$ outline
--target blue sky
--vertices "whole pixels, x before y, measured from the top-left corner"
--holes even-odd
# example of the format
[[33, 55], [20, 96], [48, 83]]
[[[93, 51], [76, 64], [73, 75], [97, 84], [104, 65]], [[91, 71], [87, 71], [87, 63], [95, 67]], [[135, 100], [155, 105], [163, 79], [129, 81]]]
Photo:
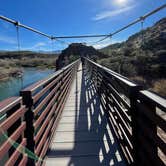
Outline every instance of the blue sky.
[[[32, 0], [2, 0], [0, 7], [0, 15], [2, 15], [21, 22], [23, 24], [28, 25], [48, 34], [56, 36], [71, 35], [96, 34], [105, 34], [113, 32], [123, 26], [143, 15], [152, 10], [158, 7], [166, 2], [165, 0], [97, 0]], [[51, 51], [52, 49], [51, 41], [48, 39], [39, 35], [21, 28], [20, 30], [20, 34], [21, 50], [42, 50]], [[0, 20], [0, 50], [17, 50], [16, 30], [14, 26], [9, 23]], [[126, 40], [129, 36], [141, 30], [141, 26], [138, 22], [138, 24], [114, 36], [111, 40], [109, 39], [101, 43], [95, 45], [96, 48], [100, 48], [109, 44]], [[160, 19], [166, 16], [166, 9], [163, 10], [145, 20], [144, 27], [150, 26]], [[65, 41], [69, 43], [76, 42], [93, 42], [98, 39], [71, 39]], [[53, 47], [54, 50], [59, 50], [68, 46], [65, 44], [59, 43], [55, 40]]]

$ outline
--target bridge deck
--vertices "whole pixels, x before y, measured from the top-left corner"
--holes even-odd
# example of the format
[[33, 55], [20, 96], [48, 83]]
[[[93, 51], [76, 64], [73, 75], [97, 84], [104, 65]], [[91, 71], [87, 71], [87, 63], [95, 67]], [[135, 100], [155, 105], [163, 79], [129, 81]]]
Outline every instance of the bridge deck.
[[112, 129], [108, 125], [105, 115], [94, 87], [91, 83], [86, 76], [86, 73], [82, 69], [82, 65], [80, 64], [76, 77], [74, 81], [68, 98], [60, 120], [59, 124], [55, 133], [49, 150], [45, 159], [45, 164], [49, 166], [75, 166], [82, 166], [113, 165], [125, 165], [122, 155], [120, 153], [118, 145], [113, 135]]

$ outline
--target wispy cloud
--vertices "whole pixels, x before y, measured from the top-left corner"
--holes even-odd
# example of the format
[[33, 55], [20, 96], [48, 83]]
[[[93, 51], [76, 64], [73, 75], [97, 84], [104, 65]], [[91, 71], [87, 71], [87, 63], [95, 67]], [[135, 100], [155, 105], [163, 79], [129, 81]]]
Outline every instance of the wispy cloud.
[[42, 42], [39, 42], [35, 44], [32, 48], [37, 49], [35, 48], [39, 48], [47, 45], [45, 44], [47, 43]]
[[27, 47], [21, 47], [22, 50], [49, 50], [49, 48], [47, 48], [47, 43], [45, 42], [37, 42], [39, 43], [35, 43], [34, 45]]
[[0, 38], [0, 42], [2, 42], [10, 44], [16, 44], [16, 39], [12, 37], [6, 36], [1, 35]]
[[109, 45], [110, 43], [111, 42], [107, 43], [100, 43], [93, 45], [94, 48], [99, 49], [103, 48]]
[[[123, 42], [125, 40], [112, 40], [108, 39], [105, 41], [100, 43], [92, 44], [93, 45], [89, 44], [87, 45], [92, 46], [97, 49], [100, 49], [112, 44], [119, 43]], [[88, 42], [87, 41], [87, 43], [88, 43]]]
[[96, 21], [105, 19], [116, 16], [125, 12], [132, 10], [135, 6], [136, 5], [132, 5], [132, 6], [125, 7], [118, 9], [110, 11], [104, 11], [96, 15], [96, 16], [92, 19]]

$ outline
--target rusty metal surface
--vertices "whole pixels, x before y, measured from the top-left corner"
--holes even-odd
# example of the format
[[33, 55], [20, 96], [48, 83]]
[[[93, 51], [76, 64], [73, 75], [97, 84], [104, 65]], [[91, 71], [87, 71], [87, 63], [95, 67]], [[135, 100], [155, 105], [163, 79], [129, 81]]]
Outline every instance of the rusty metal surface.
[[24, 116], [24, 115], [26, 111], [25, 106], [23, 106], [17, 110], [10, 116], [4, 121], [0, 124], [1, 130], [0, 129], [0, 134], [3, 134], [2, 131], [7, 131], [7, 129], [8, 129], [19, 119]]
[[21, 97], [12, 97], [10, 98], [9, 98], [0, 102], [0, 114], [2, 114], [6, 112], [12, 108], [19, 103], [20, 103], [21, 99]]
[[21, 148], [26, 146], [26, 139], [23, 139], [22, 141], [16, 150], [12, 155], [8, 161], [7, 162], [6, 164], [5, 162], [5, 166], [14, 166], [17, 160], [21, 154], [20, 155], [20, 150], [18, 149], [22, 149]]
[[26, 125], [24, 122], [9, 138], [4, 142], [0, 148], [0, 159], [5, 155], [12, 146], [11, 141], [12, 140], [16, 141], [22, 134], [24, 131], [26, 127]]
[[[34, 133], [32, 133], [31, 138], [33, 137], [34, 139], [34, 144], [31, 144], [30, 147], [34, 152], [38, 157], [43, 158], [47, 150], [47, 146], [45, 145], [45, 141], [46, 142], [50, 143], [52, 134], [49, 133], [54, 131], [57, 125], [55, 122], [58, 122], [58, 118], [60, 118], [60, 115], [64, 106], [65, 101], [75, 72], [79, 63], [79, 59], [71, 64], [63, 68], [48, 78], [38, 82], [22, 91], [21, 94], [23, 96], [23, 100], [27, 100], [22, 102], [27, 104], [29, 117], [30, 115], [32, 119], [29, 123], [33, 123], [32, 130], [33, 131], [34, 129]], [[38, 161], [36, 161], [37, 165], [38, 165], [42, 164]], [[34, 161], [31, 161], [32, 164], [34, 164]], [[30, 100], [31, 104], [28, 104]], [[25, 96], [28, 95], [27, 97]]]
[[[26, 140], [24, 137], [24, 132], [26, 128], [26, 121], [25, 123], [24, 118], [25, 112], [28, 110], [22, 104], [22, 98], [20, 97], [13, 97], [0, 102], [0, 113], [1, 117], [0, 126], [0, 134], [1, 138], [4, 138], [0, 145], [0, 157], [1, 165], [8, 165], [12, 166], [13, 164], [17, 162], [18, 164], [20, 163], [19, 161], [22, 157], [21, 158], [21, 153], [17, 150], [19, 149], [13, 149], [13, 151], [11, 154], [10, 150], [15, 142], [20, 143], [20, 146], [18, 147], [25, 147], [26, 145]], [[8, 153], [8, 159], [5, 157]]]

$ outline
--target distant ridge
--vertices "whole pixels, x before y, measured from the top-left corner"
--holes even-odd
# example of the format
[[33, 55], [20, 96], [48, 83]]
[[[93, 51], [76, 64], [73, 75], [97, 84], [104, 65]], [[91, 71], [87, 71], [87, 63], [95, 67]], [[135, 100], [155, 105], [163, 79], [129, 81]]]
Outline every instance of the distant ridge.
[[[130, 52], [128, 52], [128, 56], [133, 56], [137, 53], [133, 51], [135, 50], [139, 50], [140, 49], [144, 51], [146, 50], [151, 52], [151, 53], [155, 51], [155, 52], [159, 50], [164, 49], [166, 48], [166, 17], [165, 17], [154, 24], [154, 26], [146, 28], [146, 29], [139, 32], [131, 36], [124, 42], [120, 43], [116, 43], [105, 47], [99, 50], [102, 52], [108, 55], [113, 55], [112, 53], [116, 54], [117, 53], [126, 54], [126, 50]], [[142, 40], [143, 38], [143, 42]]]
[[28, 53], [35, 53], [48, 54], [53, 54], [51, 53], [58, 54], [59, 54], [63, 51], [59, 50], [51, 51], [37, 50], [36, 51], [26, 50], [19, 50], [21, 51], [16, 50], [12, 51], [14, 50], [0, 50], [0, 53], [13, 53], [17, 52], [18, 54], [18, 52], [23, 53], [27, 52]]
[[106, 58], [100, 58], [97, 62], [119, 73], [128, 77], [134, 81], [147, 87], [160, 94], [161, 95], [166, 97], [166, 17], [155, 23], [152, 27], [149, 27], [144, 30], [137, 33], [131, 36], [125, 41], [121, 43], [116, 43], [99, 50], [107, 56]]

